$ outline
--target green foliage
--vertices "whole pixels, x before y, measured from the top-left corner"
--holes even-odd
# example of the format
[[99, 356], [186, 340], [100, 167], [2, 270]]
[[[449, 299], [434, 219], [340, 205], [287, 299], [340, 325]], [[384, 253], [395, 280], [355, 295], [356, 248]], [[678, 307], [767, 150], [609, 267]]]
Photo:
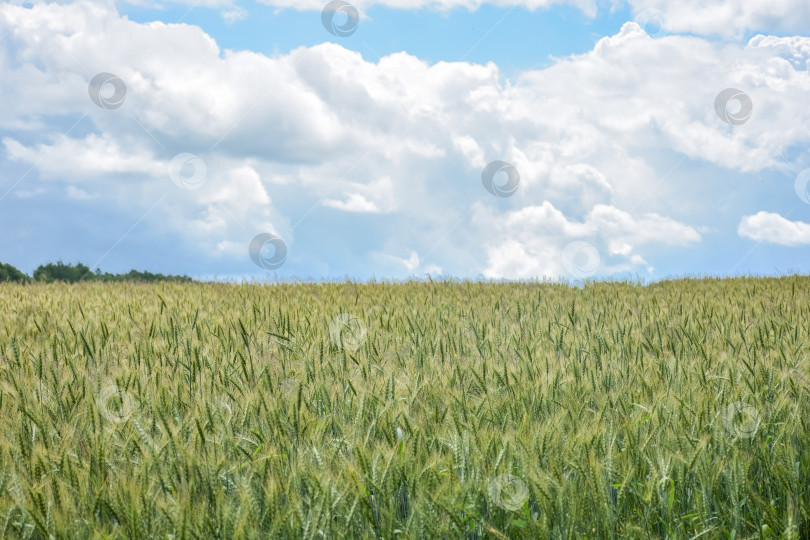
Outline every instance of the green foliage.
[[0, 263], [0, 282], [15, 282], [22, 283], [27, 281], [28, 277], [22, 272], [13, 266], [9, 264]]
[[99, 269], [88, 279], [92, 280], [108, 282], [125, 282], [129, 281], [144, 282], [148, 283], [153, 282], [193, 282], [192, 278], [185, 276], [164, 275], [160, 273], [155, 274], [147, 271], [137, 271], [133, 269], [128, 274], [119, 274], [101, 273]]
[[681, 280], [642, 286], [624, 283], [590, 283], [581, 290], [550, 284], [419, 283], [234, 285], [105, 283], [0, 285], [0, 440], [0, 537], [60, 538], [810, 538], [810, 278], [794, 276], [776, 279]]
[[56, 263], [50, 263], [40, 266], [34, 271], [33, 276], [34, 280], [47, 283], [51, 283], [56, 281], [68, 283], [76, 283], [85, 278], [91, 275], [90, 268], [81, 263], [75, 265], [63, 263], [61, 260]]
[[59, 261], [55, 263], [49, 263], [45, 265], [40, 265], [33, 273], [34, 280], [46, 283], [60, 282], [71, 283], [76, 283], [83, 281], [123, 282], [128, 281], [151, 282], [167, 281], [172, 282], [189, 282], [193, 280], [186, 276], [176, 276], [151, 273], [147, 271], [142, 272], [133, 270], [126, 274], [119, 274], [101, 273], [100, 268], [93, 273], [88, 266], [81, 263], [74, 265]]

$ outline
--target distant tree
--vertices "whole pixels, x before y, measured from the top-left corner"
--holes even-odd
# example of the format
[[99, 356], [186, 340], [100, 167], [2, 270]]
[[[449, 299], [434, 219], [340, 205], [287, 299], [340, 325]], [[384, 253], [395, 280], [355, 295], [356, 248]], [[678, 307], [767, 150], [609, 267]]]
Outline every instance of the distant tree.
[[25, 282], [29, 280], [28, 276], [13, 266], [9, 264], [5, 263], [0, 263], [0, 282]]
[[88, 266], [78, 262], [75, 266], [71, 264], [66, 264], [60, 260], [56, 263], [49, 263], [45, 265], [41, 265], [34, 271], [33, 276], [35, 280], [47, 283], [56, 281], [60, 282], [75, 283], [85, 278], [93, 276]]
[[146, 271], [142, 272], [132, 270], [126, 274], [119, 274], [103, 273], [98, 267], [94, 273], [89, 267], [81, 263], [75, 265], [63, 263], [60, 259], [57, 263], [49, 263], [38, 267], [34, 272], [33, 277], [37, 281], [49, 283], [57, 281], [71, 283], [83, 281], [122, 282], [126, 281], [149, 282], [167, 281], [178, 282], [189, 282], [193, 281], [190, 277], [155, 274]]

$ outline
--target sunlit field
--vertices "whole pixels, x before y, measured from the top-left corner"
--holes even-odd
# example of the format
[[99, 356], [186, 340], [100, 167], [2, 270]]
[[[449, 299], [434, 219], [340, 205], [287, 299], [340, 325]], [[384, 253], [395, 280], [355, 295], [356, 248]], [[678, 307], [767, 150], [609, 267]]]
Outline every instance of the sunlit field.
[[435, 283], [250, 285], [85, 283], [77, 285], [0, 285], [0, 537], [38, 538], [808, 538], [810, 528], [810, 277], [680, 280], [644, 286], [625, 283], [590, 283], [582, 289], [556, 284]]

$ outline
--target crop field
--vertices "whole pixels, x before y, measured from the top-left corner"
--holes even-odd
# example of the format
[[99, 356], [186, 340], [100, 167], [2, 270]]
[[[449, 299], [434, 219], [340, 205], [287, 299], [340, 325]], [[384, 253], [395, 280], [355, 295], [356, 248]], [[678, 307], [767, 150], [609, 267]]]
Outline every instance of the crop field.
[[644, 286], [628, 283], [590, 283], [579, 289], [560, 284], [447, 282], [242, 285], [185, 283], [0, 284], [0, 537], [15, 538], [809, 538], [810, 527], [810, 277], [790, 277], [676, 280]]

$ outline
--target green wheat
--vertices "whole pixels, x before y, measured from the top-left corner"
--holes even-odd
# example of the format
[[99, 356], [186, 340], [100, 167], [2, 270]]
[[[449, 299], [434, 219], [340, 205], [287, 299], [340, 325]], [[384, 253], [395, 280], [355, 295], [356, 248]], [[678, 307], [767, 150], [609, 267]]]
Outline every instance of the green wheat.
[[797, 277], [679, 280], [644, 286], [628, 283], [595, 283], [581, 290], [550, 283], [487, 284], [442, 282], [248, 285], [109, 283], [0, 285], [0, 537], [30, 538], [807, 538], [810, 526], [810, 278]]

